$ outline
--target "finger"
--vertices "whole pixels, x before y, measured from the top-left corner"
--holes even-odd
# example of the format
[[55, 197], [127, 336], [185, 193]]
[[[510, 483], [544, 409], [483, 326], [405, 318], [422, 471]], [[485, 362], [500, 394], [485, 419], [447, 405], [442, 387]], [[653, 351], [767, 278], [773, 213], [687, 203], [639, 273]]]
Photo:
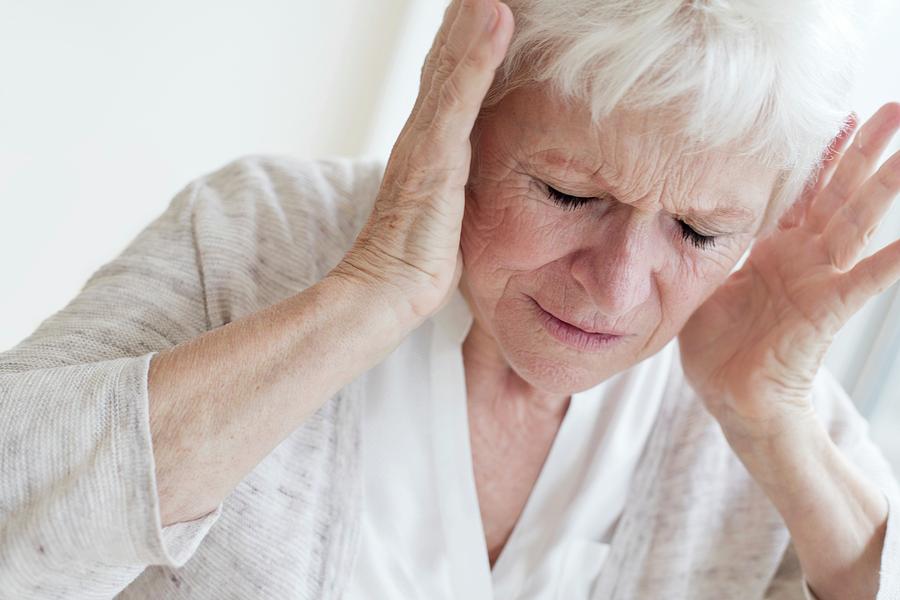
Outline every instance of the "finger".
[[853, 112], [848, 117], [845, 123], [830, 143], [823, 154], [823, 158], [818, 168], [814, 179], [806, 184], [800, 196], [781, 217], [778, 224], [778, 228], [783, 230], [799, 226], [806, 221], [809, 208], [815, 198], [827, 182], [840, 158], [848, 140], [857, 126], [858, 116]]
[[[473, 0], [470, 4], [464, 0], [457, 20], [467, 19], [465, 26], [454, 27], [434, 75], [431, 88], [423, 104], [423, 116], [432, 114], [430, 128], [433, 134], [453, 146], [468, 139], [484, 98], [493, 80], [495, 72], [505, 53], [512, 35], [513, 17], [508, 6], [495, 0]], [[472, 40], [464, 54], [456, 58], [455, 53], [466, 45], [467, 40]]]
[[858, 125], [858, 116], [854, 111], [848, 117], [843, 128], [837, 134], [827, 149], [819, 172], [815, 182], [809, 191], [811, 197], [815, 197], [824, 187], [830, 180], [846, 149], [847, 144], [856, 130]]
[[852, 143], [840, 159], [831, 178], [811, 204], [808, 216], [808, 225], [815, 231], [823, 231], [834, 214], [872, 173], [880, 157], [900, 123], [900, 103], [891, 102], [884, 105], [857, 131]]
[[868, 300], [884, 291], [900, 279], [900, 240], [896, 240], [877, 252], [859, 262], [854, 268], [841, 275], [838, 280], [838, 289], [847, 310], [847, 318], [859, 310]]
[[420, 83], [417, 97], [412, 112], [413, 116], [417, 113], [422, 101], [427, 94], [431, 86], [435, 63], [440, 50], [447, 42], [448, 33], [456, 20], [462, 0], [453, 0], [445, 9], [442, 22], [436, 34], [431, 47], [423, 63], [420, 73]]
[[829, 222], [823, 235], [832, 264], [840, 270], [849, 269], [866, 246], [900, 190], [900, 151], [890, 157], [879, 169], [850, 199]]
[[431, 124], [437, 102], [431, 98], [432, 90], [437, 86], [439, 81], [446, 79], [453, 70], [457, 62], [466, 55], [473, 42], [478, 40], [479, 26], [472, 20], [491, 16], [490, 8], [495, 4], [497, 0], [453, 0], [445, 11], [443, 20], [422, 68], [419, 91], [412, 111], [401, 133], [402, 138], [410, 127], [425, 129]]

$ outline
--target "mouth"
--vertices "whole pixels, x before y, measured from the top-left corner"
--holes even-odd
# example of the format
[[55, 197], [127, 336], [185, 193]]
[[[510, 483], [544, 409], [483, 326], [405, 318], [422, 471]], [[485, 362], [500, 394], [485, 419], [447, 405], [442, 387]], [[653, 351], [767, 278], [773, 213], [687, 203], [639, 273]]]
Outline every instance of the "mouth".
[[538, 313], [538, 318], [548, 333], [563, 344], [582, 351], [595, 351], [604, 350], [622, 341], [628, 335], [617, 331], [606, 332], [602, 331], [589, 331], [563, 320], [546, 310], [535, 300], [531, 298]]

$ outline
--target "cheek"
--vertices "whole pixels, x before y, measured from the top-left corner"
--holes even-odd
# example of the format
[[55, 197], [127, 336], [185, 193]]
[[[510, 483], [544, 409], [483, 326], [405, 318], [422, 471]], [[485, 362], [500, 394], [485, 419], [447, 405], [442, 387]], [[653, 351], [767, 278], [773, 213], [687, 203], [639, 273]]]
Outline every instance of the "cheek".
[[689, 253], [692, 258], [684, 261], [685, 269], [684, 276], [692, 278], [700, 288], [715, 288], [725, 280], [752, 240], [751, 236], [743, 234], [720, 237], [715, 246], [703, 251], [693, 251]]
[[658, 281], [662, 311], [666, 320], [673, 322], [678, 329], [694, 311], [729, 277], [731, 270], [740, 258], [751, 240], [745, 237], [733, 237], [720, 241], [715, 247], [702, 251], [688, 248], [679, 260], [670, 262], [669, 268], [660, 272]]
[[506, 271], [507, 275], [535, 270], [565, 255], [567, 251], [566, 243], [575, 233], [570, 219], [560, 218], [559, 212], [539, 200], [529, 177], [509, 176], [502, 179], [488, 179], [483, 177], [469, 186], [461, 236], [461, 245], [467, 268]]

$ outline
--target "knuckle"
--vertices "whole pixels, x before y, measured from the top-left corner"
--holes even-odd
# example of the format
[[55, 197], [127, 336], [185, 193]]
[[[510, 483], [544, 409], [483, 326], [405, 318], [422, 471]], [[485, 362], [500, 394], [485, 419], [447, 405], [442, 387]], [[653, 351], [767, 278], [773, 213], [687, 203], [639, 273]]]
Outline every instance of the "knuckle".
[[470, 20], [476, 16], [478, 11], [478, 0], [461, 0], [459, 8], [460, 13], [460, 18]]
[[455, 108], [461, 104], [464, 98], [462, 89], [456, 77], [451, 77], [442, 83], [439, 93], [439, 105], [442, 111]]
[[852, 229], [852, 235], [859, 235], [862, 226], [861, 219], [862, 218], [861, 211], [852, 209], [850, 204], [845, 204], [839, 211], [840, 221], [843, 222], [844, 226]]
[[434, 69], [437, 59], [437, 57], [445, 46], [444, 40], [444, 36], [438, 34], [432, 47], [426, 56], [420, 71], [420, 75], [424, 80], [429, 76]]
[[458, 61], [453, 52], [447, 45], [443, 45], [437, 55], [433, 62], [433, 69], [434, 75], [442, 79], [449, 77], [453, 72]]
[[829, 185], [832, 193], [838, 198], [843, 199], [847, 197], [850, 193], [849, 186], [848, 175], [846, 171], [839, 170], [833, 177]]
[[873, 241], [874, 235], [877, 229], [877, 226], [871, 226], [863, 232], [860, 241], [860, 247], [864, 248], [868, 247], [871, 243]]
[[479, 44], [467, 54], [463, 60], [463, 64], [468, 70], [472, 70], [478, 72], [487, 71], [490, 67], [489, 59], [490, 55], [484, 51], [484, 45]]
[[831, 264], [840, 271], [846, 270], [848, 263], [847, 254], [848, 254], [847, 250], [843, 245], [835, 248], [831, 248], [829, 252], [829, 256]]
[[843, 310], [850, 310], [854, 303], [854, 292], [847, 284], [837, 286], [837, 297], [839, 305], [845, 309]]
[[835, 238], [830, 231], [826, 231], [821, 240], [827, 258], [831, 265], [840, 270], [844, 270], [846, 250], [846, 246], [842, 238]]
[[396, 170], [391, 176], [389, 197], [393, 198], [393, 202], [403, 202], [403, 199], [419, 197], [423, 191], [432, 188], [434, 176], [432, 170], [429, 166], [427, 156], [432, 154], [425, 145], [422, 152], [418, 152], [412, 155], [402, 168]]
[[879, 195], [891, 196], [897, 193], [900, 182], [900, 170], [894, 165], [887, 164], [885, 168], [879, 169], [875, 176], [875, 182], [878, 187], [878, 191]]

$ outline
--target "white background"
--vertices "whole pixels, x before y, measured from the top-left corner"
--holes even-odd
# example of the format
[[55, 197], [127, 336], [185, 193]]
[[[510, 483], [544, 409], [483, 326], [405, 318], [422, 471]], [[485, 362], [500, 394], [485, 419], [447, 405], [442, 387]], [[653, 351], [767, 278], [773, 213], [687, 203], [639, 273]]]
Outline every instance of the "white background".
[[[442, 15], [444, 3], [437, 0], [355, 0], [172, 1], [54, 0], [0, 1], [0, 352], [26, 337], [45, 318], [65, 305], [99, 265], [113, 258], [191, 180], [243, 154], [262, 152], [302, 156], [353, 155], [387, 156], [415, 98], [420, 65]], [[900, 297], [896, 286], [871, 303], [841, 332], [826, 361], [872, 422], [873, 434], [900, 468], [900, 367]], [[887, 100], [900, 100], [900, 75], [895, 64], [900, 52], [899, 10], [893, 5], [869, 38], [865, 66], [854, 91], [854, 106], [863, 121]], [[894, 209], [873, 241], [872, 250], [900, 236], [900, 210]], [[900, 135], [887, 153], [900, 148]]]

